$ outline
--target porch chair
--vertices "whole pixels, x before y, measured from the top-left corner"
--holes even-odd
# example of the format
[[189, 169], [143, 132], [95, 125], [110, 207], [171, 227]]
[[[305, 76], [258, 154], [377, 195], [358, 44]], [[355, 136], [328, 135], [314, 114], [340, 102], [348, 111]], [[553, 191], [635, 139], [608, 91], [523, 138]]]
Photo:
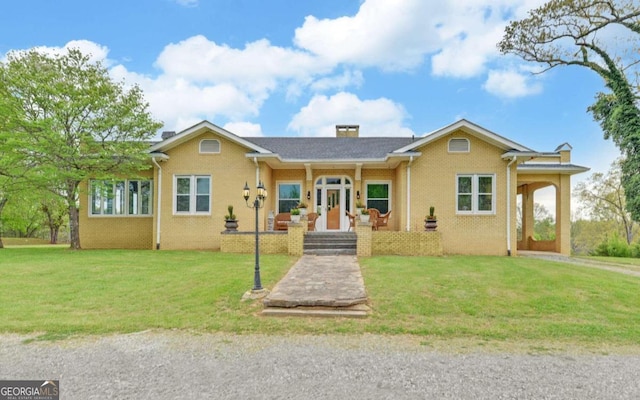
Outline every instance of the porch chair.
[[355, 225], [356, 215], [351, 214], [347, 211], [344, 213], [348, 216], [350, 225], [348, 231], [350, 231], [353, 227], [355, 230]]
[[370, 218], [369, 222], [371, 223], [373, 231], [374, 230], [378, 230], [378, 221], [380, 217], [380, 211], [374, 208], [369, 208], [368, 210]]
[[308, 231], [315, 231], [315, 227], [316, 221], [318, 218], [319, 217], [317, 213], [313, 212], [307, 214], [308, 224]]
[[288, 225], [291, 220], [290, 215], [290, 213], [280, 213], [275, 216], [274, 223], [274, 230], [288, 230]]
[[388, 223], [389, 217], [391, 213], [391, 211], [390, 209], [387, 213], [383, 214], [382, 215], [379, 211], [378, 213], [380, 214], [377, 220], [377, 228], [384, 227], [388, 228]]

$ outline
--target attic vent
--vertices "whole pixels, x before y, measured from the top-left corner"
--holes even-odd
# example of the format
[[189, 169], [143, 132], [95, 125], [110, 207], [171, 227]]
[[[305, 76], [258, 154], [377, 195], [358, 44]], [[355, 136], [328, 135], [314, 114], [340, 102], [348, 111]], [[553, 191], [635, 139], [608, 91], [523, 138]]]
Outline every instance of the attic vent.
[[200, 142], [200, 153], [220, 153], [220, 143], [218, 140], [212, 139], [205, 139]]
[[448, 151], [451, 152], [469, 152], [470, 147], [469, 140], [465, 138], [454, 138], [449, 141], [448, 147]]

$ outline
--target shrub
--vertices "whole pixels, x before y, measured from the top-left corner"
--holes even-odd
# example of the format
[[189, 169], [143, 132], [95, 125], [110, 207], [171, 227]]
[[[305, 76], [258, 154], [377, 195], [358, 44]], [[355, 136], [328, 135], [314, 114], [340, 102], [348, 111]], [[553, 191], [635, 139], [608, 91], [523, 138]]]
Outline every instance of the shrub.
[[632, 254], [632, 248], [627, 244], [625, 240], [621, 238], [617, 235], [607, 238], [599, 244], [593, 252], [593, 255], [599, 256], [616, 257], [630, 257]]

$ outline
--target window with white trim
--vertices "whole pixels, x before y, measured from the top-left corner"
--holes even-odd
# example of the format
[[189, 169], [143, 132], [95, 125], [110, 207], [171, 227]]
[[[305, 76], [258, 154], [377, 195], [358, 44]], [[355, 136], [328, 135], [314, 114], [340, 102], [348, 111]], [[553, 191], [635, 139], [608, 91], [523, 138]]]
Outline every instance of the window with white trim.
[[199, 151], [200, 153], [209, 154], [215, 154], [220, 153], [220, 143], [218, 140], [214, 139], [204, 139], [200, 141]]
[[457, 174], [456, 195], [456, 209], [459, 214], [495, 214], [495, 175], [491, 174]]
[[449, 140], [448, 145], [448, 151], [454, 153], [465, 153], [470, 151], [470, 144], [468, 139], [464, 138], [453, 138]]
[[278, 196], [277, 201], [278, 208], [277, 213], [285, 213], [290, 212], [291, 209], [296, 208], [301, 201], [301, 183], [295, 182], [283, 182], [277, 184], [278, 189], [277, 192]]
[[90, 215], [95, 216], [101, 215], [108, 216], [140, 215], [144, 216], [152, 215], [152, 195], [153, 193], [151, 180], [117, 180], [113, 181], [101, 180], [90, 180]]
[[366, 208], [374, 208], [380, 211], [380, 213], [384, 214], [388, 212], [390, 208], [390, 198], [391, 200], [390, 192], [390, 182], [366, 182]]
[[174, 181], [174, 212], [177, 214], [210, 214], [211, 206], [211, 177], [204, 175], [176, 175]]

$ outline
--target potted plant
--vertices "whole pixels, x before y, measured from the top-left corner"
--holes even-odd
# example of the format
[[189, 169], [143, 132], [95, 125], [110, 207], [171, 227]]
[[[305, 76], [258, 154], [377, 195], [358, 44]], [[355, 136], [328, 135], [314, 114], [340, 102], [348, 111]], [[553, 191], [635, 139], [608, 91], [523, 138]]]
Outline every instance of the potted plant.
[[365, 205], [359, 200], [357, 201], [356, 202], [356, 215], [361, 215], [362, 211], [363, 210], [365, 209]]
[[368, 223], [370, 219], [369, 211], [366, 209], [362, 209], [360, 217], [360, 221]]
[[303, 216], [307, 215], [307, 204], [303, 202], [300, 202], [297, 207], [300, 211], [300, 215]]
[[295, 223], [299, 223], [300, 221], [300, 209], [296, 208], [294, 208], [290, 210], [291, 220], [291, 222]]
[[432, 206], [429, 209], [429, 213], [430, 214], [425, 217], [425, 230], [428, 231], [436, 231], [437, 227], [437, 218], [434, 213], [436, 207]]
[[236, 218], [236, 216], [233, 212], [234, 207], [231, 205], [227, 206], [228, 214], [224, 216], [225, 220], [225, 227], [227, 232], [233, 231], [237, 231], [238, 226], [238, 222]]

